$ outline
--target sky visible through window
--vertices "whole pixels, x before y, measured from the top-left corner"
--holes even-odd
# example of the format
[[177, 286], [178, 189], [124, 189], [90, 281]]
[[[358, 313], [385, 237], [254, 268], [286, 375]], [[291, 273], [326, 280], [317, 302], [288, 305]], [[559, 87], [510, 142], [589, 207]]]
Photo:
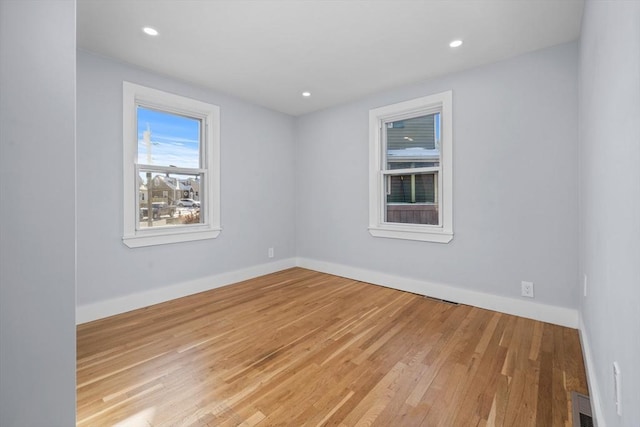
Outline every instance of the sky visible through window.
[[[200, 130], [201, 120], [141, 107], [137, 107], [137, 116], [138, 158], [138, 163], [162, 166], [171, 166], [187, 168], [200, 168], [199, 160]], [[150, 131], [149, 143], [145, 139], [145, 131]]]

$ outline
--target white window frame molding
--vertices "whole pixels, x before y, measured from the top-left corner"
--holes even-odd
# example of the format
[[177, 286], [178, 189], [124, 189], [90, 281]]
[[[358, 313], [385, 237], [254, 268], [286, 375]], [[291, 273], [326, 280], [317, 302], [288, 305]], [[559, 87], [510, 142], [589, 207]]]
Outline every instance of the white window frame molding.
[[[215, 105], [124, 81], [123, 86], [123, 175], [124, 179], [123, 196], [124, 229], [123, 234], [123, 244], [132, 248], [216, 238], [221, 233], [220, 213], [220, 108]], [[145, 229], [136, 229], [138, 200], [137, 175], [139, 166], [137, 160], [138, 141], [137, 128], [137, 109], [139, 105], [173, 113], [201, 119], [204, 129], [202, 141], [204, 148], [201, 152], [201, 168], [206, 172], [200, 190], [204, 195], [201, 210], [204, 216], [202, 224], [191, 224], [172, 227], [161, 227]], [[180, 172], [179, 167], [175, 172]]]
[[[369, 230], [371, 236], [442, 243], [449, 243], [453, 238], [453, 123], [452, 90], [369, 110], [369, 134], [370, 138], [369, 155]], [[440, 111], [441, 116], [440, 165], [439, 178], [439, 214], [440, 220], [438, 225], [393, 223], [385, 222], [385, 176], [383, 167], [385, 160], [383, 134], [383, 127], [386, 123], [415, 117]]]

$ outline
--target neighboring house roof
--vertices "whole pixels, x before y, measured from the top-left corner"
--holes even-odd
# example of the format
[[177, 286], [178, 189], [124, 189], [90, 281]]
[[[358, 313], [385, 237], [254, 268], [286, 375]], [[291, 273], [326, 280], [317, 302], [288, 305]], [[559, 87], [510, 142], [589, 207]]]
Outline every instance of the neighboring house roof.
[[[154, 189], [164, 188], [168, 188], [169, 190], [190, 191], [199, 191], [200, 184], [199, 180], [197, 180], [190, 178], [184, 180], [180, 180], [173, 177], [169, 177], [161, 175], [158, 175], [153, 178]], [[141, 177], [137, 178], [138, 185], [141, 190], [146, 190], [147, 188], [143, 181]]]
[[153, 183], [154, 187], [159, 188], [165, 187], [169, 189], [170, 190], [176, 190], [178, 186], [177, 181], [175, 178], [163, 176], [162, 175], [158, 175], [153, 178]]
[[163, 177], [166, 184], [173, 190], [179, 189], [180, 185], [179, 181], [175, 178], [169, 177]]
[[440, 157], [440, 153], [439, 149], [427, 149], [420, 147], [408, 147], [410, 148], [398, 149], [392, 149], [387, 151], [387, 158], [390, 160], [438, 160]]
[[194, 191], [199, 191], [200, 189], [200, 181], [195, 179], [189, 178], [188, 181], [191, 187]]

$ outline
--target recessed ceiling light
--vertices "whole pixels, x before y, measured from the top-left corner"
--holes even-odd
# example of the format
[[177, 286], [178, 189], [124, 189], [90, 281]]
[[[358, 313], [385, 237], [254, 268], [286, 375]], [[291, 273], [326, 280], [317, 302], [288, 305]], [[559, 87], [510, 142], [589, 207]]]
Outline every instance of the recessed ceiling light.
[[144, 33], [151, 36], [156, 36], [159, 34], [157, 30], [151, 27], [144, 27], [143, 30]]
[[451, 42], [450, 42], [449, 46], [453, 48], [461, 46], [463, 43], [463, 41], [461, 40], [455, 40]]
[[311, 95], [312, 94], [308, 91], [304, 91], [303, 93], [302, 91], [302, 96], [305, 97], [310, 97]]

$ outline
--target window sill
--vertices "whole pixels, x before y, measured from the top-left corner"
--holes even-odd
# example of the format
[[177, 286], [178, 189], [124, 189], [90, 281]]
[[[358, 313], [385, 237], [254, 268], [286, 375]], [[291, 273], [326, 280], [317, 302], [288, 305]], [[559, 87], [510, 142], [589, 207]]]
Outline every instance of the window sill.
[[165, 232], [161, 234], [157, 233], [141, 233], [137, 235], [125, 235], [123, 238], [123, 243], [130, 248], [134, 248], [159, 245], [184, 242], [217, 238], [221, 231], [221, 229], [207, 229], [205, 230], [182, 231], [169, 233]]
[[369, 226], [369, 232], [372, 236], [376, 237], [391, 238], [409, 240], [422, 241], [440, 243], [449, 243], [453, 238], [453, 232], [451, 231], [440, 228], [426, 228], [418, 226], [409, 226], [383, 225], [378, 226]]

